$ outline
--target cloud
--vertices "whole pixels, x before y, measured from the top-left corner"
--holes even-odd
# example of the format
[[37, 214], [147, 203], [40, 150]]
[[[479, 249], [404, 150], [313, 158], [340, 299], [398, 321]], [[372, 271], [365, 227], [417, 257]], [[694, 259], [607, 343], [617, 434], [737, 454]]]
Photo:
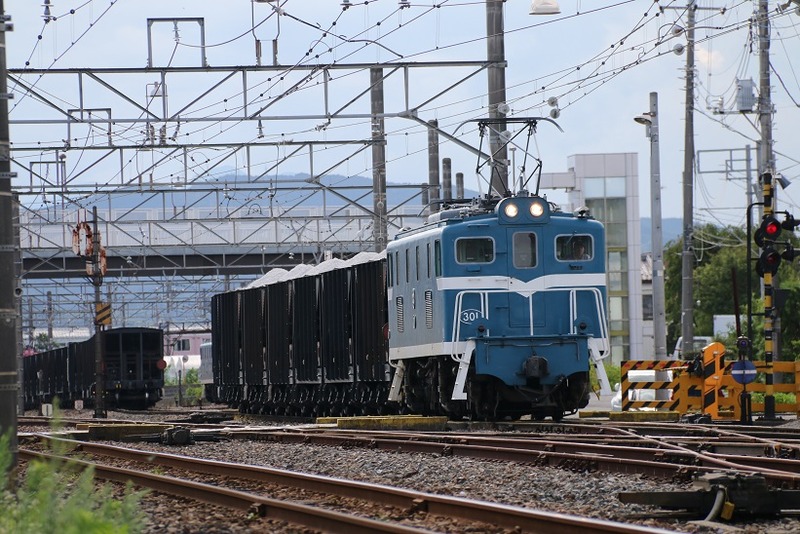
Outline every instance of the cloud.
[[705, 69], [712, 71], [715, 65], [718, 71], [721, 70], [726, 61], [726, 55], [720, 50], [710, 50], [703, 48], [696, 48], [695, 53], [695, 61], [696, 65]]

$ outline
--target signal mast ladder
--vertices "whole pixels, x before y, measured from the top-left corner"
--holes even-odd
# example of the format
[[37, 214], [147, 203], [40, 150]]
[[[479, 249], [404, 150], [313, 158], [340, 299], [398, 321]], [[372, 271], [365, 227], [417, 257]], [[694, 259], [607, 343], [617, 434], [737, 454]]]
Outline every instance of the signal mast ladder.
[[[736, 359], [725, 362], [726, 349], [721, 343], [715, 342], [705, 346], [696, 360], [674, 360], [670, 361], [636, 360], [623, 361], [621, 369], [622, 411], [648, 409], [707, 414], [714, 420], [741, 420], [740, 396], [746, 390], [750, 393], [765, 392], [765, 384], [753, 382], [745, 386], [735, 381], [730, 369]], [[791, 375], [791, 379], [772, 385], [775, 392], [795, 393], [796, 399], [800, 399], [800, 362], [772, 362], [769, 366], [763, 361], [754, 361], [757, 373], [773, 372]], [[629, 392], [636, 389], [671, 390], [671, 397], [667, 400], [644, 401], [632, 400]], [[639, 381], [629, 379], [629, 371], [672, 371], [672, 381]], [[775, 406], [776, 413], [794, 413], [800, 416], [800, 404], [796, 403], [780, 403]], [[764, 402], [752, 402], [752, 413], [764, 412]]]

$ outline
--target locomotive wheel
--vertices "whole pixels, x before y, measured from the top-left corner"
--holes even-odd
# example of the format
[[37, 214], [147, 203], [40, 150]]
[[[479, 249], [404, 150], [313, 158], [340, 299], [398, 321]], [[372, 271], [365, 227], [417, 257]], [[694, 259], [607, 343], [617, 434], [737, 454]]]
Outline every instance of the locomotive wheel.
[[473, 416], [476, 420], [485, 421], [491, 421], [497, 419], [497, 409], [499, 402], [499, 395], [493, 383], [489, 381], [484, 381], [478, 382], [472, 381], [470, 384], [470, 391], [469, 395]]

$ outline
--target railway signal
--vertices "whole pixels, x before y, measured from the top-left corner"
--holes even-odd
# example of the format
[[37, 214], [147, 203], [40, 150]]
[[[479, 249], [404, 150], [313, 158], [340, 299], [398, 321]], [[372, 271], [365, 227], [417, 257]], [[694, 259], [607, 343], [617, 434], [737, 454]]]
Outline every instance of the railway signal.
[[[762, 251], [757, 261], [756, 269], [759, 276], [764, 277], [765, 273], [776, 274], [782, 260], [792, 261], [800, 255], [800, 251], [795, 251], [790, 241], [778, 242], [783, 230], [793, 232], [800, 224], [789, 212], [783, 212], [785, 216], [783, 221], [779, 221], [774, 214], [765, 214], [759, 227], [754, 234], [754, 242]], [[782, 245], [784, 251], [779, 251]]]
[[774, 243], [781, 234], [782, 224], [772, 215], [765, 215], [760, 226], [755, 232], [754, 239], [759, 248], [764, 248], [766, 243]]
[[759, 276], [763, 277], [765, 273], [769, 273], [774, 276], [777, 272], [781, 262], [781, 254], [776, 250], [770, 246], [763, 250], [758, 260], [757, 269]]

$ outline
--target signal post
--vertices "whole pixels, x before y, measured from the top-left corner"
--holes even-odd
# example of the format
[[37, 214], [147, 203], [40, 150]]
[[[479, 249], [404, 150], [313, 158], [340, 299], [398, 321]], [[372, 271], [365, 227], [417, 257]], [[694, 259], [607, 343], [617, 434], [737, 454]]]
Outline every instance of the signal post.
[[[764, 351], [765, 373], [765, 390], [764, 413], [765, 419], [775, 419], [774, 378], [773, 370], [774, 350], [775, 289], [773, 277], [776, 275], [782, 260], [792, 261], [799, 255], [800, 251], [795, 251], [790, 241], [778, 241], [783, 229], [793, 232], [798, 223], [790, 213], [784, 212], [785, 217], [783, 221], [779, 221], [776, 217], [773, 205], [773, 186], [771, 173], [763, 173], [760, 178], [763, 192], [763, 200], [764, 212], [760, 227], [755, 233], [754, 240], [761, 250], [757, 265], [757, 273], [763, 278], [764, 308]], [[783, 246], [783, 252], [778, 251]]]
[[107, 418], [107, 412], [105, 406], [105, 368], [103, 358], [104, 350], [103, 325], [110, 324], [110, 307], [103, 304], [101, 300], [101, 287], [106, 268], [105, 250], [102, 246], [98, 226], [97, 206], [93, 210], [93, 223], [91, 228], [86, 222], [79, 222], [73, 232], [73, 250], [77, 255], [86, 258], [86, 273], [94, 287], [95, 305], [94, 325], [95, 329], [95, 406], [94, 418]]

